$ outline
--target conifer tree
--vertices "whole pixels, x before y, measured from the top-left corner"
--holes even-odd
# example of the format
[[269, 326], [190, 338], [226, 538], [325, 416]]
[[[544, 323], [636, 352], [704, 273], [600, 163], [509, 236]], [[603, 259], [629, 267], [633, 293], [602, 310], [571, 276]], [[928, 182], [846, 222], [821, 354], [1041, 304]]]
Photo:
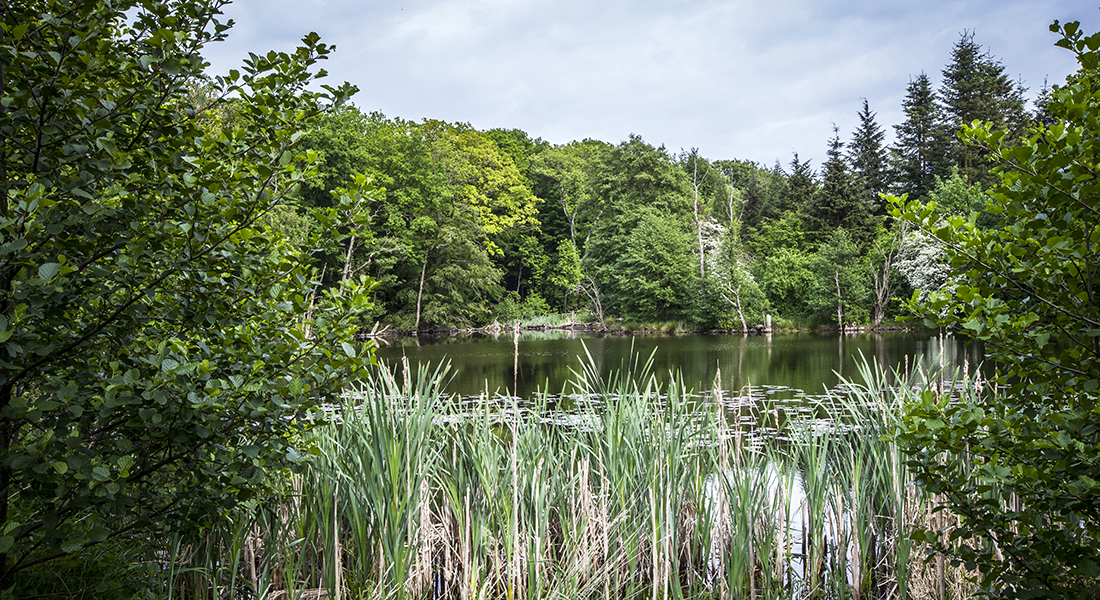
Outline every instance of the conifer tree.
[[[1018, 139], [1029, 120], [1024, 104], [1022, 86], [1010, 80], [1005, 73], [1005, 67], [976, 42], [972, 31], [964, 31], [952, 51], [952, 59], [942, 72], [944, 78], [940, 90], [946, 119], [952, 133], [975, 121], [990, 122], [996, 129], [1006, 131], [1009, 139]], [[992, 163], [986, 158], [988, 151], [964, 144], [952, 134], [949, 155], [953, 163], [959, 167], [964, 177], [971, 183], [991, 183], [997, 178], [988, 172]]]
[[884, 203], [880, 199], [879, 194], [887, 191], [887, 153], [883, 144], [885, 133], [875, 119], [876, 113], [870, 111], [868, 101], [864, 97], [862, 109], [859, 113], [860, 123], [853, 136], [848, 148], [848, 155], [855, 179], [855, 184], [863, 200], [871, 207], [874, 214], [881, 215], [885, 213]]
[[908, 194], [910, 198], [925, 197], [935, 186], [936, 176], [943, 177], [949, 173], [947, 154], [948, 146], [948, 130], [944, 121], [943, 113], [927, 75], [922, 72], [918, 77], [910, 81], [902, 107], [906, 117], [905, 121], [895, 126], [896, 140], [891, 150], [891, 160], [897, 194]]
[[810, 166], [810, 160], [800, 161], [796, 151], [790, 164], [790, 172], [787, 176], [787, 184], [780, 194], [780, 204], [781, 212], [790, 211], [800, 212], [810, 204], [817, 189], [816, 175]]
[[867, 205], [860, 196], [855, 185], [848, 161], [843, 151], [844, 144], [840, 141], [838, 128], [834, 124], [834, 135], [829, 141], [829, 148], [826, 161], [822, 168], [822, 185], [807, 213], [808, 223], [815, 238], [821, 240], [828, 236], [837, 228], [847, 229], [860, 248], [866, 248], [873, 236], [875, 228], [875, 220]]

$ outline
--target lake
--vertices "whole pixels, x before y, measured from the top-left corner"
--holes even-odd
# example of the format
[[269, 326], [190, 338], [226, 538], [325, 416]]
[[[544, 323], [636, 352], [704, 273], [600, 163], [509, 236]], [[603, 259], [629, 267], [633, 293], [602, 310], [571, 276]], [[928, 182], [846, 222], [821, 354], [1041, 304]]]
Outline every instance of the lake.
[[399, 369], [404, 356], [411, 365], [451, 362], [453, 378], [446, 391], [465, 397], [488, 393], [529, 398], [541, 389], [554, 393], [569, 392], [587, 352], [605, 375], [636, 356], [653, 358], [653, 371], [661, 381], [667, 381], [669, 372], [680, 372], [687, 386], [702, 393], [713, 389], [718, 373], [722, 390], [736, 394], [748, 386], [784, 397], [821, 394], [839, 384], [839, 377], [858, 378], [856, 366], [861, 355], [887, 366], [920, 365], [923, 370], [935, 370], [941, 363], [951, 372], [965, 368], [971, 373], [985, 358], [979, 345], [969, 343], [962, 337], [926, 332], [804, 333], [755, 336], [735, 335], [705, 335], [627, 336], [580, 332], [553, 331], [436, 338], [390, 338], [381, 343], [376, 353], [380, 365]]

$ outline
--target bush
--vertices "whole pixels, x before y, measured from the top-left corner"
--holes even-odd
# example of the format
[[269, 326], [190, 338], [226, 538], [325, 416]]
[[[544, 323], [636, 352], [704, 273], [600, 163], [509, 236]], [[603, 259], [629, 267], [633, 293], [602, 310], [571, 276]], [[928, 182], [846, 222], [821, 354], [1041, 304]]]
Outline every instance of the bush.
[[929, 206], [894, 198], [894, 212], [944, 242], [956, 285], [953, 292], [935, 292], [923, 301], [915, 294], [909, 305], [931, 325], [957, 329], [984, 343], [999, 369], [997, 383], [1004, 387], [980, 400], [959, 401], [929, 392], [909, 407], [899, 437], [922, 484], [960, 518], [949, 540], [927, 531], [926, 537], [978, 572], [986, 595], [1016, 598], [1100, 597], [1100, 268], [1100, 92], [1100, 34], [1084, 37], [1073, 22], [1062, 28], [1056, 21], [1051, 29], [1064, 35], [1057, 44], [1076, 53], [1081, 69], [1052, 93], [1048, 107], [1052, 122], [1049, 126], [1034, 124], [1019, 145], [1006, 144], [1006, 134], [979, 122], [963, 131], [964, 141], [987, 148], [997, 161], [999, 181], [984, 209], [1001, 222], [989, 231], [979, 226], [977, 213], [942, 220]]
[[[317, 283], [316, 271], [298, 247], [323, 248], [326, 239], [301, 240], [297, 247], [266, 226], [279, 205], [292, 201], [309, 161], [288, 151], [299, 128], [355, 91], [348, 85], [313, 90], [316, 63], [331, 51], [311, 33], [296, 52], [252, 56], [244, 67], [194, 93], [204, 78], [201, 46], [226, 36], [216, 17], [223, 2], [171, 0], [165, 3], [46, 0], [14, 4], [1, 11], [0, 57], [5, 103], [0, 115], [0, 225], [5, 243], [0, 251], [0, 463], [0, 587], [15, 596], [34, 593], [42, 570], [67, 569], [74, 574], [104, 556], [103, 570], [110, 569], [122, 541], [157, 545], [168, 531], [194, 534], [268, 488], [270, 473], [300, 467], [308, 453], [301, 438], [321, 402], [338, 402], [345, 382], [363, 371], [370, 353], [350, 344], [359, 313], [369, 306], [367, 281], [309, 298]], [[336, 208], [314, 214], [322, 231], [339, 231], [338, 210], [352, 213], [352, 198], [344, 195]], [[64, 582], [74, 596], [88, 583], [75, 578]], [[233, 119], [219, 118], [232, 105]]]

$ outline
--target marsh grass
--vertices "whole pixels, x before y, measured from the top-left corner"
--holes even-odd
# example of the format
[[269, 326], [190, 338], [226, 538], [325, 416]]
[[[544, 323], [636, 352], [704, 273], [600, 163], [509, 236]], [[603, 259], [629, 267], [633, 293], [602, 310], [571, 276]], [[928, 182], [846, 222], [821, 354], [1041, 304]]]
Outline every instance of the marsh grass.
[[943, 571], [924, 559], [908, 534], [931, 518], [930, 499], [922, 497], [890, 435], [911, 382], [908, 374], [888, 373], [865, 361], [859, 382], [821, 407], [826, 416], [785, 423], [779, 436], [774, 428], [741, 426], [744, 397], [731, 397], [718, 389], [701, 401], [671, 373], [670, 384], [659, 386], [649, 361], [638, 356], [607, 377], [592, 356], [573, 374], [578, 408], [566, 415], [555, 412], [547, 395], [528, 402], [486, 396], [470, 404], [443, 397], [446, 369], [381, 373], [351, 393], [338, 418], [315, 429], [315, 456], [303, 474], [286, 478], [281, 498], [257, 504], [198, 542], [170, 546], [168, 598], [502, 598], [678, 599], [683, 598], [938, 598], [941, 590], [965, 590], [965, 572]]

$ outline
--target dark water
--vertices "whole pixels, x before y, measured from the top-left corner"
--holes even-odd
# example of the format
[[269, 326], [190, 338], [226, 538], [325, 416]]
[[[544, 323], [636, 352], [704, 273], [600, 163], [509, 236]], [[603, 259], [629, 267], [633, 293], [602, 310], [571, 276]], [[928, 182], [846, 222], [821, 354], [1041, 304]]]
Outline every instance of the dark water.
[[605, 375], [639, 355], [643, 361], [653, 354], [653, 372], [664, 382], [671, 371], [680, 372], [687, 386], [697, 391], [711, 391], [720, 372], [720, 388], [736, 393], [747, 387], [819, 394], [838, 385], [840, 376], [858, 380], [857, 363], [861, 355], [887, 366], [918, 366], [931, 371], [943, 364], [949, 372], [966, 367], [971, 373], [984, 360], [980, 346], [968, 345], [962, 337], [924, 333], [794, 334], [759, 336], [725, 335], [691, 335], [630, 337], [568, 332], [507, 332], [497, 336], [479, 336], [426, 339], [391, 339], [376, 351], [380, 364], [399, 370], [403, 355], [411, 365], [449, 361], [454, 375], [447, 392], [463, 396], [505, 394], [528, 398], [541, 389], [554, 393], [574, 391], [571, 384], [587, 359], [585, 348]]

